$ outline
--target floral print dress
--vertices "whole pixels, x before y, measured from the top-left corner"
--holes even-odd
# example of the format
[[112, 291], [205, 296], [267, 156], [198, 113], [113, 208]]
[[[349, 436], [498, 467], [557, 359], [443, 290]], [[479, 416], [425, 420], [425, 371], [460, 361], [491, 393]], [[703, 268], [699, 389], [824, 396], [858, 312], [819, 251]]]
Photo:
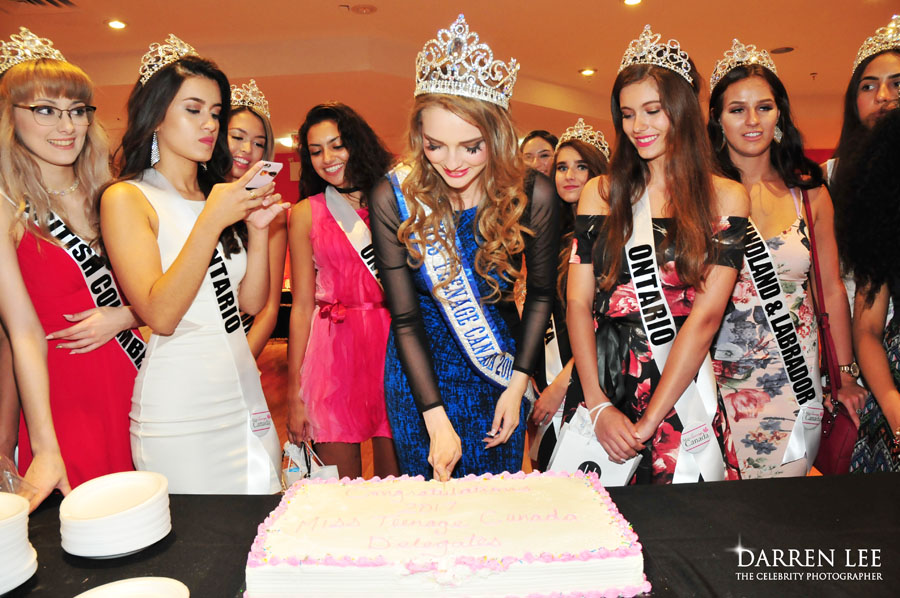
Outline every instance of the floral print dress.
[[[660, 373], [652, 356], [642, 323], [634, 286], [623, 251], [622, 266], [616, 286], [610, 291], [601, 290], [599, 284], [602, 265], [592, 261], [593, 245], [604, 243], [602, 227], [606, 217], [598, 215], [578, 215], [576, 221], [572, 263], [594, 263], [594, 271], [597, 281], [593, 309], [600, 385], [612, 403], [633, 422], [637, 422], [643, 414], [660, 379]], [[631, 483], [672, 484], [683, 427], [673, 407], [665, 417], [652, 438], [645, 444], [644, 455]], [[668, 231], [674, 226], [674, 220], [666, 218], [653, 218], [654, 237], [660, 268], [662, 288], [678, 330], [684, 322], [693, 307], [695, 289], [682, 282], [675, 268], [673, 245], [665, 243]], [[738, 269], [743, 255], [743, 244], [747, 218], [730, 217], [721, 219], [715, 239], [718, 247], [715, 264]], [[712, 424], [725, 464], [725, 479], [739, 479], [738, 464], [731, 439], [723, 403], [719, 395], [717, 411]], [[578, 406], [567, 399], [566, 410], [568, 415]]]
[[[790, 390], [788, 377], [778, 352], [777, 341], [764, 315], [761, 301], [754, 288], [748, 266], [745, 260], [713, 349], [713, 363], [720, 391], [724, 401], [743, 479], [807, 475], [808, 465], [806, 458], [781, 465], [799, 408]], [[766, 240], [797, 333], [800, 346], [812, 376], [819, 378], [817, 334], [815, 316], [807, 286], [811, 260], [807, 226], [801, 215], [796, 197], [797, 218], [786, 230]]]

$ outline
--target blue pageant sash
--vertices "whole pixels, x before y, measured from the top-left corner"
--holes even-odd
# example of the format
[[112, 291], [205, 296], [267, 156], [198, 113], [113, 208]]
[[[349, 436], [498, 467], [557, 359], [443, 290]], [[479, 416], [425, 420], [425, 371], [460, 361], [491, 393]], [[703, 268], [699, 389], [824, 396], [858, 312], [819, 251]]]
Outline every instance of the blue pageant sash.
[[[426, 246], [420, 271], [427, 286], [435, 298], [440, 311], [464, 355], [479, 375], [499, 388], [507, 388], [513, 372], [514, 357], [506, 350], [506, 345], [490, 315], [483, 310], [474, 271], [463, 255], [459, 254], [461, 268], [447, 285], [435, 291], [435, 286], [449, 275], [449, 265], [446, 254], [441, 251], [441, 240], [431, 233]], [[405, 220], [410, 217], [407, 201], [400, 188], [409, 171], [408, 167], [398, 166], [388, 174], [397, 202], [401, 218]], [[530, 384], [525, 394], [529, 401], [535, 400]], [[457, 247], [462, 247], [457, 233], [454, 239]], [[421, 205], [427, 215], [430, 211], [427, 206]]]

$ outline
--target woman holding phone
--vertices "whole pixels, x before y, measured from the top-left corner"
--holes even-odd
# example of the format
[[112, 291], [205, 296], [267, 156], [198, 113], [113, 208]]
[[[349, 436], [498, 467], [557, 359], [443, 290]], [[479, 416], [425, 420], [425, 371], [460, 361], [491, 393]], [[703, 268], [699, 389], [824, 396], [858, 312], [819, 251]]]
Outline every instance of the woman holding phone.
[[154, 332], [135, 384], [131, 413], [131, 447], [136, 468], [166, 474], [170, 493], [268, 494], [280, 490], [280, 447], [262, 390], [256, 365], [241, 326], [239, 309], [255, 314], [264, 306], [268, 287], [268, 225], [284, 208], [272, 182], [252, 191], [245, 188], [262, 166], [258, 163], [233, 183], [223, 183], [231, 162], [224, 127], [230, 112], [230, 86], [219, 68], [173, 35], [163, 44], [154, 44], [142, 60], [141, 73], [128, 101], [128, 125], [122, 140], [120, 178], [101, 194], [101, 226], [108, 255], [124, 291], [140, 317]]

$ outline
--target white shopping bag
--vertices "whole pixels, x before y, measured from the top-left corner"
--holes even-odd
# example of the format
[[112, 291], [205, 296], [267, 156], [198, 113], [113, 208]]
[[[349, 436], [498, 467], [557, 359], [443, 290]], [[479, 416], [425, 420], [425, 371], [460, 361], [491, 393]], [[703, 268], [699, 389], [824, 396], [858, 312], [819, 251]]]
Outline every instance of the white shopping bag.
[[563, 471], [573, 473], [577, 471], [597, 473], [603, 486], [623, 486], [629, 482], [642, 458], [640, 454], [621, 465], [609, 460], [608, 454], [596, 438], [593, 428], [600, 411], [595, 414], [593, 421], [587, 408], [580, 404], [571, 420], [562, 425], [557, 443], [549, 464], [549, 471]]
[[285, 489], [289, 487], [298, 480], [307, 478], [324, 479], [338, 478], [338, 468], [333, 465], [324, 465], [308, 443], [304, 441], [299, 447], [288, 441], [284, 445], [283, 473], [282, 482]]

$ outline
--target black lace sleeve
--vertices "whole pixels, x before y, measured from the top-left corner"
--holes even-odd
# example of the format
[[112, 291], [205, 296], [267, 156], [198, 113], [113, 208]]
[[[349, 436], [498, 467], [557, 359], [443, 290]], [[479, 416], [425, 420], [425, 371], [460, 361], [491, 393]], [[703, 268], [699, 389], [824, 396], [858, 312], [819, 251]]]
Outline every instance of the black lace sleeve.
[[533, 237], [526, 235], [525, 259], [527, 268], [526, 297], [522, 315], [522, 322], [516, 342], [514, 368], [531, 376], [543, 351], [543, 339], [553, 307], [556, 290], [557, 263], [559, 248], [559, 208], [561, 201], [556, 192], [555, 185], [546, 177], [541, 175], [535, 177], [529, 200], [529, 207], [526, 213], [526, 226], [535, 233]]
[[407, 262], [408, 254], [405, 245], [399, 241], [397, 233], [401, 220], [390, 180], [385, 179], [375, 186], [370, 196], [370, 220], [376, 263], [384, 290], [386, 302], [392, 318], [391, 325], [400, 359], [418, 409], [420, 413], [442, 405], [425, 329], [413, 280], [413, 272]]

